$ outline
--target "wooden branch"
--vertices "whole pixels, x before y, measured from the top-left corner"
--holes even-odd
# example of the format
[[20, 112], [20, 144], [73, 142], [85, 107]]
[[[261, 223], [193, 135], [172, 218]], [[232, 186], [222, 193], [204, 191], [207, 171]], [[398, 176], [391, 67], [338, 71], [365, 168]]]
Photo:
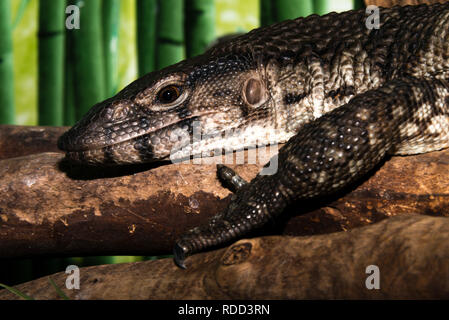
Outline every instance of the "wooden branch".
[[[61, 163], [62, 154], [43, 153], [0, 161], [0, 257], [5, 258], [48, 255], [149, 255], [170, 253], [174, 239], [188, 229], [205, 222], [208, 218], [225, 208], [229, 201], [229, 191], [222, 186], [216, 177], [215, 165], [172, 164], [155, 167], [150, 165], [115, 168], [86, 168]], [[390, 216], [413, 212], [449, 216], [449, 150], [416, 156], [392, 158], [367, 181], [348, 194], [306, 203], [298, 203], [289, 209], [284, 220], [270, 227], [269, 231], [280, 234], [295, 235], [308, 235], [341, 231], [379, 221]], [[246, 179], [254, 177], [262, 165], [236, 165], [235, 169]]]
[[24, 126], [0, 125], [0, 159], [4, 159], [39, 153], [46, 152], [60, 152], [57, 148], [57, 140], [60, 135], [68, 129], [68, 127], [34, 126]]
[[[210, 217], [224, 208], [229, 202], [229, 191], [222, 186], [216, 177], [215, 165], [174, 164], [159, 166], [147, 165], [112, 168], [79, 167], [62, 162], [63, 155], [55, 153], [41, 153], [18, 158], [4, 159], [0, 164], [0, 258], [8, 258], [47, 255], [62, 256], [124, 254], [148, 255], [171, 253], [171, 247], [175, 238], [187, 229], [205, 222]], [[390, 216], [413, 212], [449, 216], [449, 150], [416, 156], [392, 158], [369, 179], [351, 192], [307, 203], [298, 203], [287, 211], [283, 220], [265, 230], [276, 234], [297, 235], [320, 234], [346, 230], [378, 221]], [[0, 126], [0, 150], [11, 150], [2, 155], [14, 155], [55, 149], [56, 139], [66, 128], [56, 128]], [[261, 164], [232, 166], [246, 179], [252, 179], [260, 170]]]
[[[305, 299], [410, 299], [447, 298], [449, 294], [449, 222], [447, 218], [410, 215], [387, 219], [379, 223], [345, 232], [304, 237], [273, 236], [241, 240], [227, 248], [191, 256], [187, 260], [188, 270], [178, 269], [170, 259], [122, 264], [80, 268], [80, 290], [67, 290], [65, 285], [68, 274], [61, 272], [51, 276], [58, 286], [72, 299]], [[47, 276], [15, 287], [22, 292], [37, 299], [59, 299], [58, 295], [49, 282]], [[365, 271], [370, 264], [379, 267], [380, 289], [367, 290], [366, 281], [373, 271]], [[18, 299], [15, 295], [1, 289], [0, 299]]]

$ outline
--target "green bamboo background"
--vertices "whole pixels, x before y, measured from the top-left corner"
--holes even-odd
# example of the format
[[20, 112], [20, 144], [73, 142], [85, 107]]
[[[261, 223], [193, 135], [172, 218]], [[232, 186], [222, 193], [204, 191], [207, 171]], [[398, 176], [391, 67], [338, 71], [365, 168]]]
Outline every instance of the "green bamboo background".
[[120, 12], [121, 0], [103, 0], [102, 16], [103, 28], [104, 67], [105, 77], [104, 79], [105, 83], [105, 93], [108, 98], [117, 92], [118, 86], [118, 46], [119, 36]]
[[[96, 103], [113, 95], [137, 77], [201, 53], [218, 37], [228, 34], [246, 32], [261, 25], [268, 25], [282, 20], [315, 13], [322, 14], [332, 11], [342, 11], [363, 6], [360, 0], [139, 0], [0, 0], [0, 123], [36, 125], [71, 125]], [[81, 257], [61, 259], [20, 259], [0, 263], [0, 283], [15, 284], [65, 269], [68, 264], [87, 265], [137, 261], [156, 257]], [[65, 26], [67, 4], [80, 6], [80, 30], [68, 30]]]
[[186, 8], [185, 13], [185, 39], [186, 57], [192, 57], [200, 54], [212, 43], [215, 38], [215, 4], [214, 0], [186, 0], [185, 3]]
[[6, 124], [10, 124], [14, 123], [15, 114], [14, 105], [14, 93], [13, 56], [12, 36], [11, 7], [10, 0], [5, 0], [0, 2], [0, 81], [0, 123]]
[[63, 124], [63, 102], [64, 84], [63, 80], [64, 70], [64, 50], [65, 30], [64, 23], [65, 17], [64, 13], [66, 4], [66, 0], [40, 0], [39, 3], [38, 58], [38, 123], [41, 125], [55, 125], [59, 126]]
[[158, 9], [158, 0], [137, 0], [137, 7], [136, 11], [137, 23], [137, 40], [139, 77], [156, 69], [155, 55], [146, 53], [151, 52], [155, 52], [156, 46], [156, 16]]

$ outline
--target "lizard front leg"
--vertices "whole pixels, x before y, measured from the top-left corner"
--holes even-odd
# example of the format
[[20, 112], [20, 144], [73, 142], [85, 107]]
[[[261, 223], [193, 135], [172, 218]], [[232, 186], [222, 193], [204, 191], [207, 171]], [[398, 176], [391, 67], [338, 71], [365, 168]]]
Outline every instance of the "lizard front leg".
[[353, 98], [349, 103], [336, 109], [313, 122], [307, 124], [279, 150], [278, 161], [278, 170], [274, 175], [266, 176], [258, 175], [249, 184], [241, 186], [226, 210], [210, 219], [207, 223], [190, 231], [177, 240], [174, 249], [174, 260], [178, 266], [185, 268], [184, 260], [187, 255], [207, 248], [224, 244], [236, 239], [262, 226], [269, 220], [277, 217], [289, 204], [301, 200], [319, 197], [338, 191], [362, 177], [384, 159], [387, 154], [399, 153], [403, 150], [413, 150], [414, 145], [426, 146], [426, 152], [449, 146], [449, 87], [446, 82], [439, 80], [423, 80], [411, 78], [390, 81], [376, 90], [371, 90]]

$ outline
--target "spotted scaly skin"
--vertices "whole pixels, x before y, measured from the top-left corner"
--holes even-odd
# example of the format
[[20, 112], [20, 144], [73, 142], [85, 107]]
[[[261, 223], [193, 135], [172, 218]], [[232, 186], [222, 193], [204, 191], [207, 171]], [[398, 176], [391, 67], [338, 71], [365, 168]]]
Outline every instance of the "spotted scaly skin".
[[[183, 268], [186, 255], [234, 240], [274, 219], [290, 204], [331, 194], [362, 178], [388, 155], [397, 154], [407, 155], [438, 150], [449, 147], [449, 3], [429, 6], [425, 5], [380, 9], [380, 29], [368, 29], [365, 25], [367, 16], [363, 10], [288, 20], [268, 27], [257, 29], [214, 47], [202, 55], [145, 76], [137, 80], [115, 96], [94, 106], [82, 120], [60, 138], [59, 147], [67, 152], [67, 158], [84, 163], [107, 164], [140, 163], [167, 159], [178, 160], [197, 155], [212, 155], [217, 148], [231, 150], [252, 146], [258, 142], [288, 142], [279, 151], [277, 172], [272, 175], [259, 175], [248, 184], [224, 166], [218, 170], [237, 190], [228, 208], [215, 216], [207, 223], [188, 232], [177, 241], [174, 248], [175, 262]], [[191, 141], [198, 123], [204, 139]]]

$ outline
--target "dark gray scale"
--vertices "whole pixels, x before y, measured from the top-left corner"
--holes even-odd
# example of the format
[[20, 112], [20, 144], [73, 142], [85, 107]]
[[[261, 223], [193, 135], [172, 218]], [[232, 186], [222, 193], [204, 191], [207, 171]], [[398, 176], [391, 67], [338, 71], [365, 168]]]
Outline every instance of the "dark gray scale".
[[114, 163], [115, 156], [114, 155], [113, 148], [110, 146], [103, 148], [104, 156], [104, 161], [107, 163]]
[[151, 145], [151, 136], [149, 135], [145, 135], [139, 137], [135, 139], [134, 144], [134, 149], [138, 150], [138, 155], [141, 160], [144, 161], [147, 159], [151, 159], [152, 156], [154, 156], [153, 149]]
[[297, 103], [301, 101], [306, 95], [305, 93], [296, 94], [294, 93], [287, 93], [284, 97], [284, 103], [285, 105], [289, 105]]

